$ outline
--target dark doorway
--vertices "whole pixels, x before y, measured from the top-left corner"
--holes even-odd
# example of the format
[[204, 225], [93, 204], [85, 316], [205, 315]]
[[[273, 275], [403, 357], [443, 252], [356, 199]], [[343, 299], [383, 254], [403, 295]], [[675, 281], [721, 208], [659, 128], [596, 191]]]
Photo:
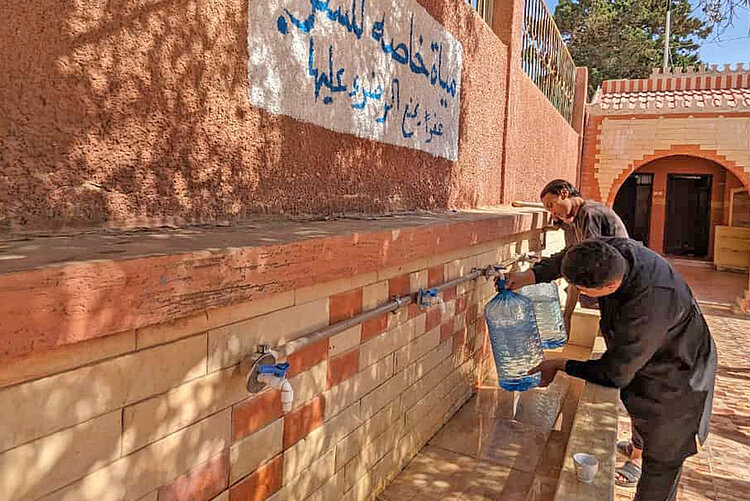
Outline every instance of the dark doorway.
[[620, 189], [615, 199], [614, 209], [623, 221], [630, 237], [648, 246], [649, 240], [653, 184], [654, 175], [635, 173], [628, 178]]
[[692, 257], [706, 257], [709, 252], [709, 247], [711, 212], [711, 195], [712, 175], [691, 175], [669, 174], [667, 183], [665, 230], [665, 243], [664, 250], [666, 254], [678, 255]]

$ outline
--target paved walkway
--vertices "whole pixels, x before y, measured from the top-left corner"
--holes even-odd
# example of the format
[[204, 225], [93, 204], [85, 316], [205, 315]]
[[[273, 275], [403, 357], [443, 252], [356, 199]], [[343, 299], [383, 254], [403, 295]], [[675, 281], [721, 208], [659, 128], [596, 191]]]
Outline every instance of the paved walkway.
[[[498, 389], [495, 385], [482, 388], [430, 441], [379, 497], [377, 501], [552, 501], [579, 397], [584, 386], [581, 381], [562, 375], [548, 389], [535, 389], [516, 395]], [[562, 356], [587, 360], [590, 349], [568, 346], [560, 353], [549, 352], [548, 356]]]
[[[747, 350], [750, 345], [750, 319], [734, 316], [724, 309], [703, 307], [705, 314], [718, 348], [719, 363], [710, 437], [701, 452], [687, 461], [681, 483], [678, 501], [750, 501], [750, 357]], [[631, 501], [634, 490], [617, 487], [615, 501]], [[623, 411], [619, 424], [621, 438], [630, 435], [630, 422]]]
[[712, 263], [703, 261], [694, 261], [678, 259], [669, 259], [673, 266], [685, 279], [689, 284], [695, 296], [703, 303], [711, 303], [725, 305], [732, 305], [736, 304], [737, 297], [744, 295], [744, 290], [748, 288], [748, 273], [720, 272], [714, 269]]

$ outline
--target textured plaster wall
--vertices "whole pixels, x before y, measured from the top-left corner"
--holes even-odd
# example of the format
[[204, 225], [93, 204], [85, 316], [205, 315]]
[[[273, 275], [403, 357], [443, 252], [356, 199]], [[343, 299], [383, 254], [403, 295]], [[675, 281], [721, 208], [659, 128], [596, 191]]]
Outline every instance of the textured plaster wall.
[[578, 174], [579, 144], [579, 136], [549, 102], [544, 95], [519, 67], [513, 76], [518, 93], [512, 95], [509, 110], [505, 187], [508, 202], [515, 200], [538, 201], [539, 193], [546, 183], [555, 178], [564, 178], [576, 183]]
[[49, 3], [43, 0], [5, 2], [5, 20], [0, 26], [0, 227], [4, 229], [53, 229], [65, 227], [148, 225], [170, 222], [227, 220], [260, 213], [322, 213], [346, 211], [384, 211], [477, 206], [501, 202], [501, 167], [507, 49], [466, 3], [455, 0], [425, 0], [420, 3], [464, 45], [459, 155], [456, 163], [421, 152], [356, 138], [254, 109], [247, 101], [247, 3], [239, 0], [157, 2], [142, 0]]

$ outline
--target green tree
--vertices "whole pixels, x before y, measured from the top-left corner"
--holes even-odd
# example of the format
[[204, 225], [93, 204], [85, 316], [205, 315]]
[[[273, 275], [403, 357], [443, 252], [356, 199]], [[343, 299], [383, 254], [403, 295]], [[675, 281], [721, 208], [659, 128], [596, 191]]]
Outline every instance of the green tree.
[[[590, 74], [589, 91], [590, 97], [603, 80], [623, 78], [645, 78], [649, 76], [653, 68], [662, 66], [667, 0], [560, 0], [553, 16], [577, 66], [588, 66]], [[676, 66], [688, 66], [700, 63], [697, 40], [705, 39], [712, 31], [712, 26], [695, 16], [688, 0], [671, 0], [672, 17], [670, 39], [671, 65]]]

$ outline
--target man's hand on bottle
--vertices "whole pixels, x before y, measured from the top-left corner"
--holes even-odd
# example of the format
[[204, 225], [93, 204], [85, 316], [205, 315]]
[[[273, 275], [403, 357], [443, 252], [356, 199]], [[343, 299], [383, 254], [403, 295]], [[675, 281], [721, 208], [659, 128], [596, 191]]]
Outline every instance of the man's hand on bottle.
[[546, 387], [553, 381], [558, 371], [564, 371], [566, 365], [567, 359], [551, 359], [543, 361], [543, 362], [529, 371], [528, 374], [532, 375], [537, 373], [541, 373], [541, 378], [540, 387]]
[[536, 279], [533, 272], [530, 268], [529, 270], [520, 272], [511, 272], [506, 275], [506, 287], [511, 290], [515, 290], [528, 285], [532, 285], [536, 283]]

